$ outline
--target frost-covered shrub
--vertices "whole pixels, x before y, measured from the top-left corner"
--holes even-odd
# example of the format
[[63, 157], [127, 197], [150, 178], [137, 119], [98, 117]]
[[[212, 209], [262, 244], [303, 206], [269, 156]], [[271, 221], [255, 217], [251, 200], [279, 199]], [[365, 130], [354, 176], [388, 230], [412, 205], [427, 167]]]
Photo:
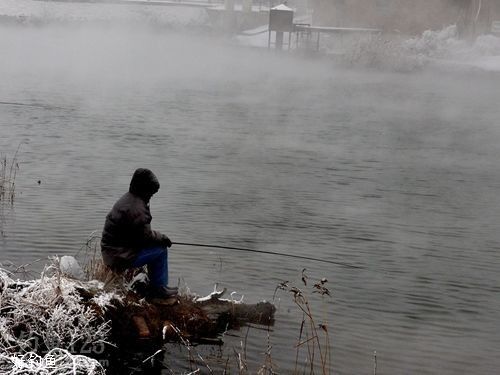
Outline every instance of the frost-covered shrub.
[[[58, 266], [58, 259], [55, 257], [53, 265], [46, 268], [39, 279], [28, 281], [13, 280], [7, 271], [0, 268], [0, 374], [18, 373], [29, 374], [75, 373], [70, 371], [55, 372], [47, 368], [46, 363], [53, 360], [57, 363], [58, 368], [77, 369], [76, 373], [89, 374], [99, 374], [104, 373], [97, 361], [79, 354], [84, 353], [102, 354], [107, 344], [111, 329], [110, 323], [103, 318], [105, 310], [121, 299], [114, 293], [104, 291], [102, 282], [83, 282], [63, 277]], [[94, 296], [83, 301], [82, 290]]]
[[105, 370], [97, 360], [81, 355], [76, 355], [62, 349], [53, 349], [43, 356], [40, 356], [32, 352], [21, 355], [11, 355], [0, 352], [0, 373], [4, 374], [43, 375], [72, 375], [76, 374], [95, 375], [105, 375]]
[[407, 53], [398, 39], [391, 39], [384, 36], [374, 36], [368, 39], [362, 39], [352, 45], [347, 49], [342, 61], [349, 65], [389, 70], [394, 71], [409, 72], [420, 68], [424, 66], [425, 62], [421, 55], [412, 53]]
[[433, 62], [440, 62], [463, 63], [479, 61], [485, 57], [500, 56], [500, 38], [492, 35], [481, 35], [473, 43], [459, 38], [455, 24], [438, 31], [426, 30], [421, 36], [403, 40], [401, 36], [390, 36], [382, 35], [361, 39], [347, 47], [343, 56], [342, 61], [350, 65], [398, 71], [411, 71], [422, 68]]
[[480, 35], [476, 40], [472, 48], [476, 55], [483, 56], [500, 56], [500, 37], [492, 35]]
[[451, 25], [441, 30], [437, 31], [430, 30], [424, 31], [422, 35], [414, 38], [409, 39], [403, 42], [401, 46], [406, 53], [411, 53], [427, 57], [445, 57], [449, 55], [450, 51], [462, 48], [465, 42], [459, 40], [456, 25]]

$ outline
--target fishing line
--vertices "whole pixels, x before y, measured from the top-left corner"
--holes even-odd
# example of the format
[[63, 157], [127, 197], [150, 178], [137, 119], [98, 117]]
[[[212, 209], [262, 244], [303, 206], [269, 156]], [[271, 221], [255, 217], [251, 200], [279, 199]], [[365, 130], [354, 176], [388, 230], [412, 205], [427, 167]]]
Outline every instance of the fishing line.
[[363, 269], [364, 267], [353, 265], [348, 263], [332, 261], [328, 260], [311, 257], [305, 256], [282, 253], [260, 250], [244, 248], [237, 247], [233, 247], [217, 245], [201, 244], [197, 243], [173, 242], [171, 243], [175, 245], [188, 246], [199, 247], [220, 249], [229, 250], [241, 251], [266, 254], [275, 255], [293, 258], [315, 261], [343, 266], [344, 267], [355, 269]]
[[33, 104], [17, 102], [0, 101], [0, 105], [20, 106], [35, 107], [46, 109], [62, 109], [59, 107], [54, 107], [49, 105], [37, 104]]

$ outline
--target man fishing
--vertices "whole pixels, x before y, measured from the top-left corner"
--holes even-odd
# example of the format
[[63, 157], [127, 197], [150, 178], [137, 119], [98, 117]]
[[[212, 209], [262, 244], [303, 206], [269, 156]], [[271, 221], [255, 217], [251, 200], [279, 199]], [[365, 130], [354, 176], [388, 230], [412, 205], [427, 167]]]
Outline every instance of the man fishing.
[[150, 198], [159, 190], [160, 185], [156, 176], [149, 169], [139, 168], [134, 173], [131, 180], [129, 190], [116, 202], [106, 218], [101, 241], [101, 250], [104, 263], [115, 271], [122, 271], [129, 268], [141, 267], [147, 265], [150, 285], [148, 297], [152, 299], [167, 299], [176, 296], [178, 292], [177, 288], [168, 287], [168, 248], [172, 246], [172, 242], [166, 235], [151, 229], [152, 218], [149, 206]]

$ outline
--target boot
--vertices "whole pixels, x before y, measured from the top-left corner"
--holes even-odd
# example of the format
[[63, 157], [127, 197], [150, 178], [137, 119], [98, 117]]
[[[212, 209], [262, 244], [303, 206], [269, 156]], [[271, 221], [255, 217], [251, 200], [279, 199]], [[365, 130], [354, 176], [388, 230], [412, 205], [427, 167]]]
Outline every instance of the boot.
[[173, 290], [172, 288], [162, 287], [159, 287], [152, 289], [150, 293], [148, 298], [149, 302], [156, 304], [168, 305], [172, 305], [176, 303], [178, 294], [177, 290]]
[[178, 293], [178, 287], [172, 287], [166, 286], [165, 289], [170, 292], [173, 292]]

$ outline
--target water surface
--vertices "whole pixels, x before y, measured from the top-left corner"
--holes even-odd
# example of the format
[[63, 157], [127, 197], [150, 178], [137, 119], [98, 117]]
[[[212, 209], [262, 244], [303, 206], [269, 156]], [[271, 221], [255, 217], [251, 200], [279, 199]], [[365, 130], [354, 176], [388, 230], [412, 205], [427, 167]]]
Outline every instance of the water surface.
[[[18, 104], [0, 104], [0, 153], [11, 158], [20, 143], [15, 207], [2, 206], [1, 260], [26, 263], [52, 255], [76, 254], [93, 231], [100, 232], [108, 209], [127, 188], [133, 169], [147, 166], [158, 175], [162, 188], [152, 200], [153, 226], [177, 241], [210, 243], [289, 253], [345, 262], [364, 267], [360, 270], [257, 254], [179, 247], [171, 249], [171, 282], [179, 280], [201, 295], [211, 291], [215, 282], [244, 296], [249, 303], [272, 298], [277, 284], [287, 279], [299, 286], [303, 267], [312, 280], [327, 277], [334, 298], [323, 301], [316, 295], [311, 298], [319, 321], [327, 321], [332, 339], [332, 372], [340, 374], [372, 373], [374, 349], [377, 353], [379, 374], [417, 374], [496, 373], [500, 367], [499, 284], [499, 209], [500, 77], [492, 75], [427, 72], [404, 74], [339, 70], [330, 61], [302, 59], [242, 49], [212, 38], [143, 31], [3, 27], [0, 34], [0, 101]], [[291, 371], [299, 329], [300, 317], [289, 296], [281, 292], [276, 324], [271, 334], [273, 358], [280, 373]], [[250, 363], [262, 363], [267, 333], [252, 329], [247, 337]], [[227, 353], [245, 337], [245, 330], [227, 338]], [[175, 362], [176, 351], [165, 361]]]

